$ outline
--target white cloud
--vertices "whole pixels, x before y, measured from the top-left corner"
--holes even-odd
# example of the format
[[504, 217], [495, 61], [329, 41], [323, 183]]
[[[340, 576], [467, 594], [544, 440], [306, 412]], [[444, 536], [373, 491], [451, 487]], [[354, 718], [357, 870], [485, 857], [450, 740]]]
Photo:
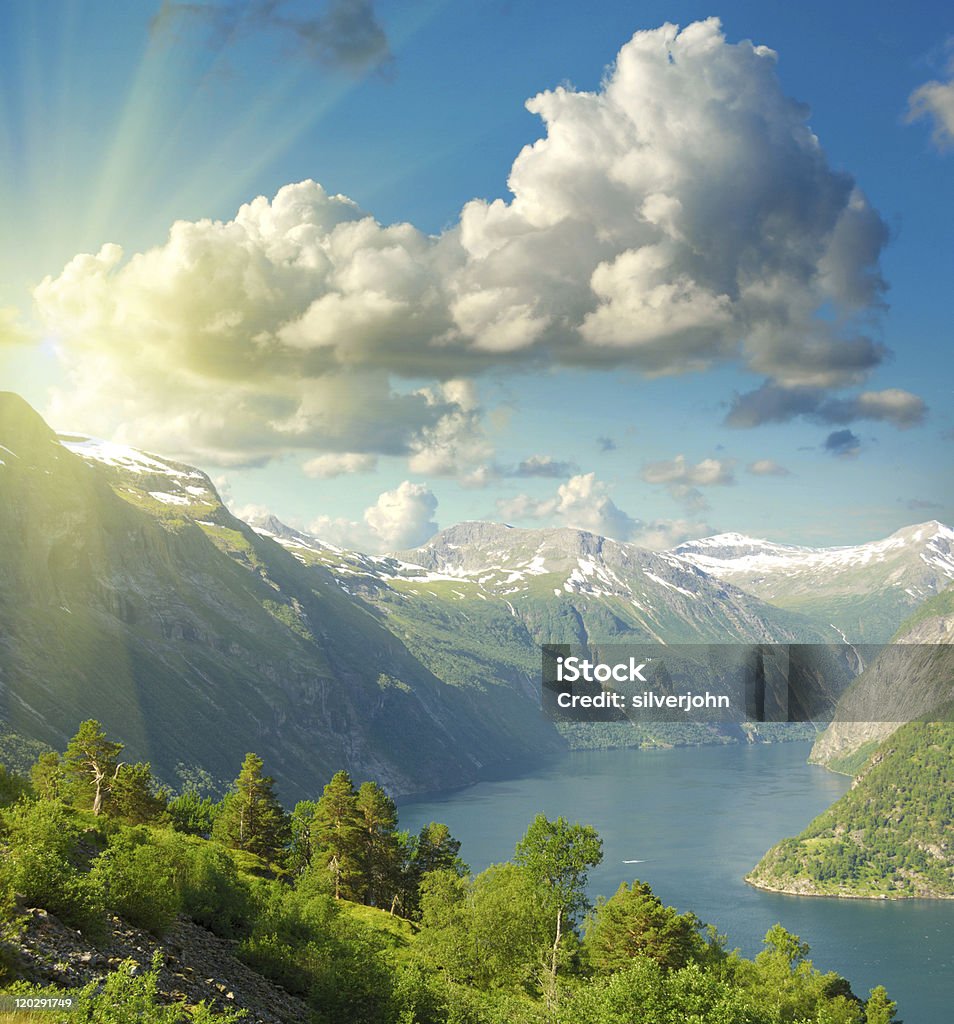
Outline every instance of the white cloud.
[[370, 472], [376, 468], [377, 462], [377, 456], [365, 453], [346, 452], [325, 454], [310, 460], [303, 465], [303, 469], [306, 475], [323, 479], [334, 478], [339, 476]]
[[687, 463], [684, 455], [680, 454], [673, 459], [649, 463], [642, 470], [642, 478], [647, 482], [655, 484], [664, 483], [688, 484], [702, 486], [726, 485], [734, 482], [731, 462], [710, 458], [705, 459], [694, 465]]
[[733, 461], [707, 458], [694, 465], [687, 463], [684, 455], [679, 454], [675, 458], [646, 464], [641, 471], [642, 479], [649, 483], [664, 485], [674, 498], [685, 503], [690, 510], [698, 512], [708, 509], [708, 504], [698, 488], [702, 487], [730, 485], [734, 483]]
[[785, 476], [790, 475], [790, 471], [782, 465], [771, 459], [764, 458], [749, 463], [747, 467], [748, 472], [757, 476]]
[[[434, 238], [407, 224], [381, 225], [349, 199], [307, 180], [242, 206], [232, 221], [176, 222], [165, 244], [127, 259], [115, 244], [76, 258], [34, 290], [38, 312], [57, 342], [70, 382], [56, 397], [58, 421], [86, 429], [225, 463], [258, 462], [288, 450], [405, 455], [418, 473], [472, 475], [490, 452], [462, 380], [496, 367], [629, 365], [650, 374], [679, 373], [734, 359], [768, 377], [773, 387], [827, 389], [858, 383], [885, 355], [863, 331], [885, 293], [878, 264], [887, 229], [848, 175], [832, 168], [808, 124], [808, 111], [781, 91], [772, 51], [747, 42], [728, 44], [715, 18], [679, 29], [672, 25], [633, 35], [595, 93], [562, 87], [533, 96], [526, 107], [543, 119], [546, 135], [519, 152], [509, 176], [510, 200], [467, 202], [456, 225]], [[407, 394], [392, 386], [392, 377], [458, 382]]]
[[609, 496], [607, 485], [591, 473], [576, 476], [558, 488], [556, 495], [545, 499], [536, 499], [524, 494], [507, 499], [499, 499], [497, 503], [498, 512], [507, 520], [548, 520], [557, 525], [580, 529], [654, 550], [665, 550], [685, 540], [708, 535], [716, 531], [706, 523], [687, 519], [643, 521], [633, 518], [615, 504]]
[[954, 79], [944, 81], [932, 80], [922, 85], [912, 93], [909, 99], [908, 119], [912, 121], [926, 118], [933, 122], [933, 140], [940, 149], [954, 145]]
[[482, 411], [478, 403], [476, 391], [471, 381], [452, 380], [432, 389], [422, 389], [421, 393], [429, 405], [450, 410], [439, 417], [432, 426], [424, 427], [412, 444], [412, 453], [407, 465], [412, 472], [433, 476], [456, 476], [468, 479], [474, 479], [480, 465], [492, 455], [492, 449], [482, 427]]
[[714, 527], [703, 521], [683, 519], [666, 520], [661, 519], [645, 523], [631, 538], [632, 542], [653, 551], [663, 551], [668, 550], [685, 541], [712, 535], [718, 532]]
[[521, 494], [508, 498], [498, 498], [496, 504], [499, 515], [505, 520], [523, 520], [530, 519], [535, 520], [546, 519], [554, 515], [557, 509], [559, 502], [557, 498], [537, 499], [525, 494]]
[[558, 488], [558, 499], [556, 513], [566, 525], [616, 539], [629, 540], [642, 525], [618, 507], [609, 496], [605, 483], [597, 480], [594, 473], [576, 475]]
[[437, 532], [438, 526], [433, 518], [439, 501], [426, 485], [404, 481], [396, 489], [380, 494], [375, 504], [365, 509], [361, 522], [321, 515], [309, 525], [309, 531], [319, 538], [337, 545], [355, 550], [379, 553], [415, 547], [423, 543]]
[[579, 529], [620, 540], [629, 540], [642, 524], [620, 509], [609, 496], [607, 485], [591, 473], [577, 475], [559, 486], [555, 496], [545, 499], [535, 499], [523, 494], [507, 499], [499, 499], [497, 503], [498, 511], [505, 519], [554, 519], [561, 525]]

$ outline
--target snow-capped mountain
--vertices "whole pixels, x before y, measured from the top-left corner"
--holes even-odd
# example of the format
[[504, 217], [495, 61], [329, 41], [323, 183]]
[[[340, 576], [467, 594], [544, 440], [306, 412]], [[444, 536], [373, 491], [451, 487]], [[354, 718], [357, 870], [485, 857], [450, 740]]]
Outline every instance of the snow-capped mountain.
[[883, 539], [853, 546], [815, 548], [781, 544], [729, 532], [679, 545], [669, 553], [776, 606], [794, 609], [830, 622], [854, 642], [883, 642], [890, 639], [903, 621], [919, 604], [946, 589], [954, 579], [954, 530], [936, 521], [905, 527]]
[[[529, 762], [564, 748], [564, 742], [540, 713], [539, 694], [482, 664], [459, 679], [436, 674], [390, 628], [384, 616], [350, 594], [321, 566], [303, 566], [288, 551], [258, 534], [228, 512], [205, 473], [170, 460], [84, 437], [56, 435], [20, 397], [0, 393], [0, 729], [61, 749], [83, 719], [94, 718], [126, 743], [130, 758], [149, 760], [158, 776], [175, 786], [180, 765], [200, 769], [219, 781], [232, 777], [248, 749], [261, 754], [288, 800], [315, 796], [333, 772], [343, 767], [361, 778], [377, 778], [395, 794], [473, 781], [483, 766], [500, 766], [516, 758]], [[466, 689], [478, 674], [485, 690]]]
[[778, 610], [668, 553], [659, 554], [579, 530], [567, 529], [526, 530], [487, 522], [465, 522], [440, 532], [419, 548], [377, 557], [341, 550], [286, 526], [272, 516], [252, 521], [253, 528], [279, 542], [306, 564], [319, 564], [332, 572], [343, 589], [379, 602], [389, 595], [458, 607], [462, 615], [473, 602], [489, 603], [528, 628], [534, 643], [637, 639], [660, 642], [768, 642], [838, 640], [836, 631]]

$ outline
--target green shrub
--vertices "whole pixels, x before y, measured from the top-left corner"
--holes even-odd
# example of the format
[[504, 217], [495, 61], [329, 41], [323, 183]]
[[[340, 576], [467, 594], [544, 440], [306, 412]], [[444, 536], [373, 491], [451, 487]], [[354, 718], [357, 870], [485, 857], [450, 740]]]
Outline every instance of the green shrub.
[[224, 937], [234, 937], [247, 931], [247, 923], [252, 909], [248, 886], [240, 877], [234, 861], [228, 852], [216, 843], [182, 835], [171, 831], [156, 834], [155, 840], [161, 847], [168, 858], [174, 888], [178, 895], [180, 911], [197, 923]]
[[57, 803], [38, 801], [33, 803], [21, 802], [3, 812], [5, 830], [6, 854], [0, 863], [0, 880], [2, 888], [17, 894], [26, 905], [45, 908], [76, 928], [93, 928], [101, 918], [103, 909], [102, 894], [96, 881], [77, 869], [77, 846], [82, 831], [75, 817]]
[[29, 795], [30, 789], [29, 782], [24, 778], [9, 771], [4, 765], [0, 763], [0, 806], [8, 806], [15, 803], [21, 798]]
[[41, 997], [72, 998], [73, 1008], [63, 1012], [55, 1011], [38, 1014], [49, 1024], [163, 1024], [236, 1024], [247, 1016], [246, 1010], [213, 1011], [204, 1003], [189, 1009], [183, 1001], [167, 1005], [160, 1002], [158, 995], [159, 972], [162, 966], [162, 955], [157, 952], [148, 971], [139, 972], [133, 961], [123, 961], [102, 984], [93, 982], [80, 989], [65, 991], [53, 988], [40, 989], [21, 982], [6, 989], [5, 994]]
[[158, 935], [162, 934], [176, 918], [181, 904], [180, 893], [174, 884], [172, 859], [164, 848], [148, 844], [148, 836], [137, 830], [124, 830], [112, 839], [108, 848], [94, 861], [90, 875], [92, 882], [102, 893], [106, 907], [132, 924]]
[[167, 809], [174, 828], [179, 832], [206, 837], [211, 836], [221, 805], [207, 796], [202, 798], [195, 790], [188, 790], [170, 801]]

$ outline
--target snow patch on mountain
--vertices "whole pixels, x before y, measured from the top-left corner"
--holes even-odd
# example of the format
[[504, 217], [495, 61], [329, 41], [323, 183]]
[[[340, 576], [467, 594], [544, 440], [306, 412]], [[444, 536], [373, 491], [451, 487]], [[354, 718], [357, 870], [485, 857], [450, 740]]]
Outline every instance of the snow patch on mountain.
[[873, 563], [883, 563], [924, 542], [925, 548], [921, 555], [922, 560], [954, 577], [954, 530], [937, 521], [913, 527], [907, 527], [881, 540], [858, 545], [816, 548], [776, 543], [735, 533], [728, 533], [683, 543], [674, 548], [671, 553], [716, 576], [762, 572], [827, 570], [868, 566]]
[[152, 456], [133, 448], [86, 435], [62, 434], [57, 436], [59, 443], [65, 448], [78, 456], [137, 474], [156, 474], [183, 479], [204, 479], [204, 475], [196, 470], [178, 469]]

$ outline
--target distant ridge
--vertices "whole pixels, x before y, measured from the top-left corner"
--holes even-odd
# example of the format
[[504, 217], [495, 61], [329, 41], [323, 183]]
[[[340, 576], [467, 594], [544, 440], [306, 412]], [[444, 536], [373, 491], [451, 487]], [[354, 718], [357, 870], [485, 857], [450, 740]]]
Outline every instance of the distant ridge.
[[780, 544], [735, 533], [722, 534], [680, 544], [669, 553], [717, 577], [780, 607], [797, 610], [832, 624], [852, 642], [888, 642], [903, 621], [924, 601], [945, 590], [954, 580], [954, 530], [942, 523], [931, 521], [901, 528], [884, 539], [856, 545], [817, 548]]

